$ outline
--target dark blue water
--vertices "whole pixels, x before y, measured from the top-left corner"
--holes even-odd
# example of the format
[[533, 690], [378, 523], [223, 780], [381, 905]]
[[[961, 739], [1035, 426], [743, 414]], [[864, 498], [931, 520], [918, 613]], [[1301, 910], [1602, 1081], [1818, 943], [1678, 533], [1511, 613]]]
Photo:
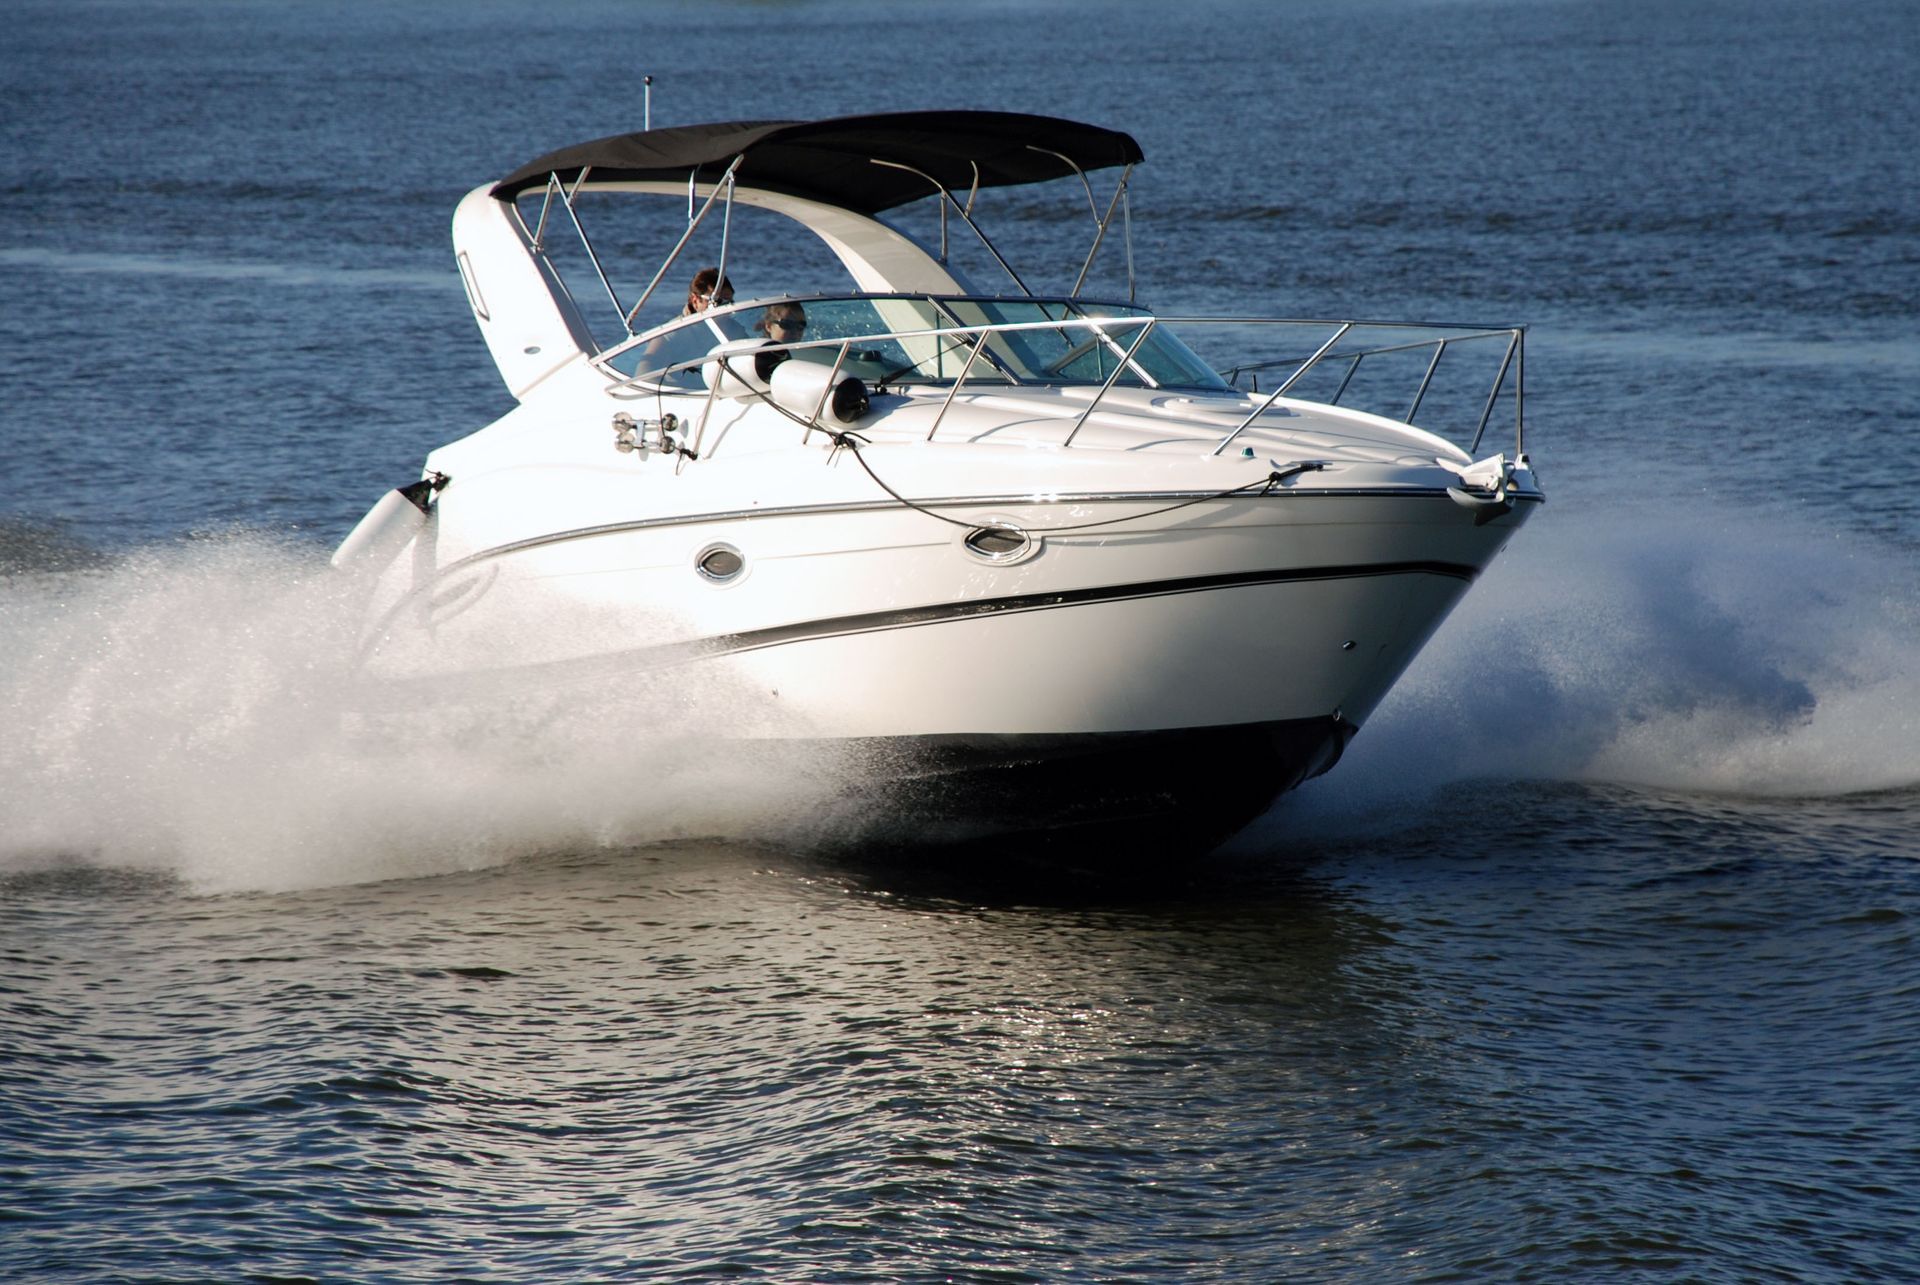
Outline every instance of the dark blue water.
[[[1920, 27], [1911, 5], [1385, 0], [1340, 4], [371, 4], [182, 3], [15, 4], [0, 66], [0, 1278], [29, 1280], [382, 1279], [1911, 1279], [1920, 1271], [1920, 416]], [[587, 710], [528, 710], [491, 725], [405, 710], [405, 734], [355, 721], [340, 673], [354, 624], [323, 557], [374, 497], [507, 406], [452, 270], [445, 225], [460, 194], [557, 145], [636, 127], [648, 72], [659, 123], [949, 106], [1056, 112], [1130, 130], [1148, 153], [1133, 190], [1142, 297], [1166, 310], [1527, 322], [1529, 437], [1551, 500], [1328, 776], [1292, 797], [1217, 858], [1153, 878], [996, 878], [808, 856], [827, 768], [749, 773], [687, 737], [636, 743], [626, 717], [671, 715], [672, 692], [640, 683]], [[1016, 192], [986, 222], [1071, 272], [1085, 228]]]

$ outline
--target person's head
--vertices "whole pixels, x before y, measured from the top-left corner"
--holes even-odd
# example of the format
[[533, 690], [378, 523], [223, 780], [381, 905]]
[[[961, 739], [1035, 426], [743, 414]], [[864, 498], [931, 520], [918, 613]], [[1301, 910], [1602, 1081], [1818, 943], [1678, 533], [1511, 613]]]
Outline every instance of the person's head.
[[699, 312], [715, 306], [724, 306], [733, 302], [733, 288], [729, 279], [722, 278], [717, 267], [707, 267], [699, 270], [694, 276], [689, 291], [687, 308], [688, 312]]
[[759, 328], [772, 339], [779, 342], [794, 343], [804, 340], [807, 321], [804, 308], [796, 303], [775, 303], [768, 307], [759, 324]]

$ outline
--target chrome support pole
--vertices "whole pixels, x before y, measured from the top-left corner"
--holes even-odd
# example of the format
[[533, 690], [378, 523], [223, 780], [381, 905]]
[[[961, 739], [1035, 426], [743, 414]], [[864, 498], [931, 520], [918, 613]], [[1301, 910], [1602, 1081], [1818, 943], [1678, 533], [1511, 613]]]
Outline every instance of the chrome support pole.
[[820, 397], [810, 415], [803, 433], [802, 446], [809, 442], [811, 433], [818, 424], [821, 414], [834, 392], [838, 374], [851, 347], [851, 341], [842, 342]]
[[715, 286], [715, 296], [716, 302], [727, 279], [726, 270], [730, 239], [730, 224], [735, 192], [735, 181], [733, 171], [731, 167], [723, 179], [726, 195], [723, 211], [722, 239]]
[[1507, 349], [1480, 416], [1472, 442], [1468, 449], [1469, 456], [1477, 453], [1485, 430], [1505, 382], [1507, 372], [1514, 358], [1522, 334], [1518, 329], [1510, 333]]
[[1024, 295], [1031, 297], [1032, 292], [999, 252], [971, 217], [970, 212], [973, 199], [977, 194], [979, 182], [978, 166], [974, 165], [975, 181], [967, 207], [963, 208], [943, 184], [917, 167], [869, 156], [869, 163], [884, 167], [897, 169], [914, 174], [926, 180], [943, 201], [943, 262], [945, 252], [944, 213], [947, 203], [951, 203], [955, 211]]
[[1365, 356], [1373, 354], [1365, 352], [1354, 355], [1348, 371], [1327, 404], [1337, 406], [1350, 383], [1357, 373], [1358, 368]]
[[1081, 167], [1069, 157], [1059, 152], [1029, 144], [1026, 149], [1059, 159], [1069, 167], [1081, 181], [1089, 203], [1090, 212], [1098, 224], [1100, 218], [1100, 214], [1091, 190], [1090, 183]]
[[1524, 406], [1525, 384], [1524, 359], [1524, 326], [1516, 330], [1518, 345], [1515, 404], [1516, 418], [1516, 456], [1525, 454], [1524, 439]]
[[616, 293], [578, 216], [574, 202], [592, 167], [584, 165], [571, 190], [563, 190], [563, 204], [593, 268], [617, 314], [622, 317], [623, 327], [628, 335], [632, 333], [626, 312], [619, 303]]
[[[699, 426], [695, 434], [693, 453], [697, 458], [703, 448], [705, 432], [711, 420], [718, 398], [718, 388], [730, 374], [723, 357], [719, 362], [719, 371], [709, 387]], [[687, 458], [687, 452], [682, 452], [675, 459], [675, 475], [679, 475]]]
[[1004, 258], [979, 226], [971, 218], [965, 211], [960, 211], [962, 218], [987, 250], [1024, 296], [1032, 297], [1032, 292], [1019, 275]]
[[1117, 381], [1120, 375], [1132, 364], [1132, 360], [1157, 323], [1153, 318], [1139, 325], [1139, 334], [1102, 386], [1100, 390], [1076, 420], [1061, 447], [1070, 447], [1074, 438], [1098, 404]]
[[1302, 366], [1281, 384], [1216, 446], [1210, 455], [1218, 456], [1248, 427], [1267, 410], [1353, 327], [1354, 322], [1344, 322], [1339, 327]]
[[968, 358], [938, 412], [925, 440], [930, 442], [961, 387], [970, 373], [975, 361], [984, 348], [989, 333], [983, 330], [977, 336]]
[[543, 239], [546, 224], [555, 192], [563, 190], [557, 175], [550, 173], [549, 181], [546, 187], [540, 214], [535, 227], [530, 237], [531, 248], [537, 252], [544, 252]]
[[1069, 294], [1077, 297], [1101, 247], [1128, 181], [1127, 175], [1131, 169], [1130, 165], [1120, 179], [1103, 219], [1096, 212], [1097, 230], [1093, 244]]
[[651, 131], [651, 92], [654, 78], [650, 73], [643, 77], [643, 130]]
[[[743, 157], [736, 156], [696, 216], [690, 219], [689, 225], [634, 306], [624, 317], [630, 332], [632, 322], [684, 248], [723, 190], [730, 190], [733, 176]], [[694, 183], [690, 177], [689, 188], [691, 198]]]
[[1435, 341], [1435, 351], [1411, 404], [1403, 419], [1405, 423], [1412, 424], [1432, 380], [1449, 340], [1442, 339]]

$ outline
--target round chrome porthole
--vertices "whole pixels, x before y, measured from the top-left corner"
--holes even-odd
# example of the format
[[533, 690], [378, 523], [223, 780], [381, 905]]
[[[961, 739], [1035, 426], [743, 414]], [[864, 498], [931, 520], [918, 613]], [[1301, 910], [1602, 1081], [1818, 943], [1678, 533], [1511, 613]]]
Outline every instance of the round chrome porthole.
[[705, 547], [695, 558], [695, 569], [704, 579], [717, 584], [725, 584], [737, 579], [745, 569], [744, 557], [737, 548], [722, 542]]
[[967, 531], [961, 539], [960, 544], [972, 556], [996, 565], [1007, 565], [1025, 561], [1039, 552], [1042, 540], [1013, 524], [989, 519], [987, 523]]

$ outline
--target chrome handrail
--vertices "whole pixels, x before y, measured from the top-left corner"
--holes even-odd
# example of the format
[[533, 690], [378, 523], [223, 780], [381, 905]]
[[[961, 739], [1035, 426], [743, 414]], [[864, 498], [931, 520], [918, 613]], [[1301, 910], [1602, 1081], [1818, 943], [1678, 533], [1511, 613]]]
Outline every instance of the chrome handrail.
[[[1133, 366], [1133, 359], [1146, 339], [1152, 332], [1156, 323], [1150, 319], [1136, 337], [1120, 361], [1116, 362], [1113, 370], [1089, 404], [1081, 413], [1063, 443], [1062, 447], [1070, 447], [1073, 440], [1099, 403], [1116, 383], [1122, 373]], [[1099, 331], [1102, 340], [1109, 340], [1104, 331]]]
[[[1364, 358], [1433, 347], [1434, 351], [1406, 413], [1397, 421], [1412, 426], [1445, 350], [1451, 345], [1483, 339], [1506, 339], [1507, 349], [1489, 390], [1466, 453], [1476, 454], [1493, 410], [1499, 401], [1509, 369], [1514, 370], [1515, 432], [1515, 455], [1525, 454], [1524, 385], [1524, 326], [1473, 326], [1454, 323], [1363, 321], [1335, 321], [1319, 319], [1160, 317], [1162, 323], [1198, 326], [1213, 324], [1337, 326], [1336, 334], [1306, 359], [1290, 358], [1234, 366], [1220, 372], [1231, 384], [1240, 374], [1279, 367], [1294, 367], [1284, 386], [1289, 387], [1314, 366], [1325, 359], [1347, 360], [1350, 364], [1334, 394], [1324, 404], [1338, 406]], [[1336, 342], [1349, 331], [1363, 329], [1457, 330], [1463, 332], [1401, 343], [1382, 344], [1357, 351], [1331, 352]]]
[[[1277, 367], [1291, 368], [1287, 378], [1252, 409], [1208, 453], [1218, 455], [1270, 410], [1311, 371], [1328, 360], [1346, 360], [1350, 366], [1328, 405], [1338, 406], [1361, 362], [1368, 357], [1432, 348], [1434, 354], [1425, 364], [1410, 404], [1398, 422], [1411, 426], [1432, 385], [1443, 356], [1450, 346], [1475, 340], [1505, 338], [1507, 348], [1487, 394], [1466, 453], [1477, 454], [1493, 412], [1510, 383], [1515, 409], [1515, 454], [1525, 454], [1524, 377], [1524, 326], [1475, 326], [1441, 323], [1248, 317], [1160, 317], [1140, 314], [1074, 317], [1012, 322], [974, 322], [880, 331], [852, 336], [768, 344], [781, 351], [832, 350], [835, 379], [854, 348], [889, 342], [959, 339], [971, 350], [958, 375], [947, 390], [925, 439], [931, 441], [963, 387], [973, 378], [977, 362], [992, 336], [1038, 331], [1085, 330], [1106, 343], [1120, 359], [1093, 396], [1077, 413], [1061, 445], [1071, 446], [1083, 426], [1126, 372], [1132, 369], [1146, 386], [1154, 386], [1134, 360], [1156, 327], [1332, 327], [1332, 332], [1310, 355], [1237, 365], [1219, 373], [1230, 383], [1241, 374]], [[611, 387], [615, 395], [659, 385], [668, 376], [705, 365], [712, 357], [706, 354], [622, 379]], [[1355, 332], [1369, 329], [1450, 332], [1344, 351], [1338, 346]], [[1139, 331], [1124, 351], [1113, 340], [1113, 330], [1130, 327]], [[916, 300], [938, 307], [940, 297], [910, 295], [874, 297]], [[1020, 372], [995, 367], [997, 377], [1021, 382]]]
[[1352, 328], [1352, 323], [1344, 323], [1320, 347], [1315, 353], [1260, 405], [1247, 415], [1214, 449], [1210, 454], [1217, 456], [1261, 415], [1267, 412], [1279, 398], [1290, 388], [1329, 350]]

